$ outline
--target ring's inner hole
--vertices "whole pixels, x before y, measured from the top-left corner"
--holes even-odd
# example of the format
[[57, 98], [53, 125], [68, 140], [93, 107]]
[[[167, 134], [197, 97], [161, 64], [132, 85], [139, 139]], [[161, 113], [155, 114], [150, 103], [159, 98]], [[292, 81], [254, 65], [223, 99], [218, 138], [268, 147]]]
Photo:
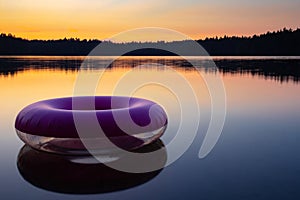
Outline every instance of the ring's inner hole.
[[54, 102], [50, 102], [50, 106], [57, 109], [70, 110], [107, 110], [118, 109], [127, 108], [135, 103], [136, 103], [134, 99], [122, 98], [110, 99], [112, 98], [103, 98], [99, 99], [93, 98], [77, 98], [72, 100], [72, 98], [67, 98], [69, 99], [64, 99]]

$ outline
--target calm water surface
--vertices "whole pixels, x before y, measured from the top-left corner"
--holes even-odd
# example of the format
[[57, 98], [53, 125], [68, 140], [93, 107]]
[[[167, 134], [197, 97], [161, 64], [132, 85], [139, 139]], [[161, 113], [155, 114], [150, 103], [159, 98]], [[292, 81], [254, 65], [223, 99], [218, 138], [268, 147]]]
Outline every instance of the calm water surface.
[[[83, 57], [0, 57], [0, 131], [1, 137], [0, 144], [0, 194], [5, 199], [300, 199], [300, 81], [300, 59], [283, 57], [277, 58], [259, 58], [247, 57], [231, 58], [219, 57], [215, 58], [225, 87], [227, 98], [227, 115], [222, 135], [210, 154], [202, 160], [197, 157], [210, 118], [211, 110], [209, 94], [201, 77], [187, 62], [175, 57], [129, 57], [116, 61], [105, 72], [96, 90], [96, 95], [122, 95], [122, 93], [112, 93], [115, 84], [130, 71], [136, 79], [141, 79], [150, 74], [168, 77], [172, 70], [160, 68], [160, 64], [171, 66], [194, 83], [193, 87], [199, 100], [201, 112], [201, 122], [198, 134], [192, 145], [184, 155], [174, 163], [157, 172], [139, 175], [122, 174], [109, 177], [104, 174], [117, 174], [102, 166], [96, 165], [70, 163], [58, 156], [39, 153], [27, 147], [17, 138], [14, 128], [15, 117], [24, 106], [39, 100], [72, 95], [79, 68]], [[174, 107], [171, 114], [180, 114], [174, 95], [164, 88], [154, 84], [139, 88], [133, 95], [154, 100], [163, 99], [165, 106]], [[165, 145], [173, 138], [179, 124], [171, 123], [166, 133], [160, 142]], [[218, 75], [205, 67], [205, 62], [198, 60], [201, 72], [213, 77]], [[82, 173], [86, 177], [81, 179], [83, 184], [65, 185], [78, 180]], [[101, 70], [92, 64], [88, 70], [91, 74]], [[96, 63], [106, 58], [96, 58]], [[168, 148], [163, 156], [168, 157]], [[101, 176], [105, 177], [99, 183]], [[140, 65], [145, 67], [134, 68]], [[86, 193], [79, 195], [73, 193]], [[60, 183], [54, 182], [59, 179]]]

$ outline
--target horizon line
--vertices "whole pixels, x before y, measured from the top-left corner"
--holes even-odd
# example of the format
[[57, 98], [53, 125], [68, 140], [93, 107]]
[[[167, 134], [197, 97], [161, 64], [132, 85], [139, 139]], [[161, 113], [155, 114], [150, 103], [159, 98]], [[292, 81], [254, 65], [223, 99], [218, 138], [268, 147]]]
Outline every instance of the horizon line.
[[[50, 41], [69, 40], [73, 40], [71, 39], [82, 41], [98, 41], [103, 42], [122, 43], [120, 44], [125, 43], [138, 42], [145, 43], [150, 42], [148, 43], [166, 42], [164, 43], [183, 41], [189, 41], [187, 40], [178, 40], [168, 41], [162, 40], [150, 41], [152, 40], [146, 41], [137, 41], [133, 40], [128, 42], [114, 42], [110, 40], [106, 39], [98, 39], [96, 38], [90, 39], [75, 37], [70, 37], [68, 38], [66, 37], [58, 39], [31, 39], [23, 37], [16, 36], [15, 34], [11, 33], [6, 33], [2, 32], [0, 33], [1, 37], [5, 36], [12, 37], [19, 39], [30, 41]], [[233, 37], [242, 38], [252, 38], [256, 36], [259, 36], [264, 35], [270, 33], [276, 33], [286, 31], [295, 31], [300, 30], [300, 27], [294, 28], [296, 29], [284, 27], [283, 28], [271, 31], [266, 31], [263, 33], [258, 33], [250, 35], [230, 35], [224, 34], [223, 36], [219, 36], [217, 35], [212, 37], [208, 37], [208, 36], [198, 39], [195, 39], [191, 38], [190, 40], [198, 41], [201, 40], [217, 39], [228, 38], [235, 38]]]

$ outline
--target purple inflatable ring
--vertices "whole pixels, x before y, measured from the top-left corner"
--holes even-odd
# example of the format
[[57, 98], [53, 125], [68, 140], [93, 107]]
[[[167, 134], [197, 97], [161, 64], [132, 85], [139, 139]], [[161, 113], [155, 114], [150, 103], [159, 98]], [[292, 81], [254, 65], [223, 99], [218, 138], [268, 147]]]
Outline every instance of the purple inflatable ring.
[[[15, 122], [15, 126], [17, 133], [21, 140], [35, 149], [62, 154], [87, 154], [88, 152], [83, 144], [82, 140], [92, 141], [96, 144], [93, 149], [93, 153], [97, 152], [101, 153], [111, 151], [110, 147], [103, 135], [98, 137], [92, 137], [88, 136], [83, 138], [81, 133], [80, 138], [79, 136], [76, 125], [74, 116], [80, 117], [80, 124], [88, 124], [91, 116], [95, 116], [106, 137], [117, 146], [127, 150], [132, 150], [150, 143], [158, 139], [162, 135], [166, 128], [167, 124], [167, 116], [163, 108], [154, 102], [145, 99], [129, 97], [113, 96], [86, 96], [84, 97], [71, 97], [52, 99], [40, 101], [29, 105], [19, 112]], [[117, 120], [121, 121], [123, 125], [121, 129]], [[72, 109], [74, 106], [74, 102], [76, 102], [76, 109]], [[115, 116], [125, 116], [122, 118]]]

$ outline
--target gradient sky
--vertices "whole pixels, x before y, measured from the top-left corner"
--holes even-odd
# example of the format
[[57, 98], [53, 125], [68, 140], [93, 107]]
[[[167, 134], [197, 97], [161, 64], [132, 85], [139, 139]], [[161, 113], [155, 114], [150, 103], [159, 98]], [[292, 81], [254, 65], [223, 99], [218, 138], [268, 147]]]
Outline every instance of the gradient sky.
[[227, 0], [156, 0], [149, 1], [133, 0], [0, 0], [0, 32], [7, 33], [11, 33], [18, 36], [30, 39], [55, 39], [59, 38], [70, 37], [106, 39], [117, 33], [130, 29], [144, 27], [163, 27], [177, 30], [195, 39], [214, 36], [233, 35], [249, 35], [263, 33], [269, 30], [277, 30], [284, 27], [291, 28], [295, 28], [300, 27], [300, 1], [298, 0]]

